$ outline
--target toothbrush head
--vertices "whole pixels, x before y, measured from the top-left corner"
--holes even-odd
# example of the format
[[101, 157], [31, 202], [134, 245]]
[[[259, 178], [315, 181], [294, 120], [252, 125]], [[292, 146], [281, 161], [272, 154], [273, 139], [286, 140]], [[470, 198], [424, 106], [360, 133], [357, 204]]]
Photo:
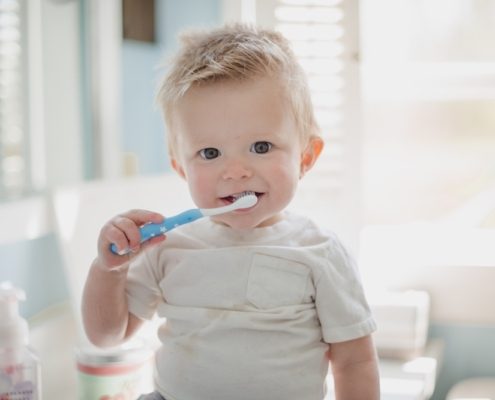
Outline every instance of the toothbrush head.
[[253, 193], [255, 192], [245, 192], [233, 202], [234, 209], [248, 208], [254, 206], [257, 202], [257, 196]]
[[255, 205], [258, 201], [257, 197], [254, 192], [245, 192], [235, 197], [237, 197], [231, 204], [224, 206], [216, 208], [206, 209], [200, 209], [201, 213], [205, 216], [210, 216], [222, 214], [230, 212], [236, 210], [249, 208]]

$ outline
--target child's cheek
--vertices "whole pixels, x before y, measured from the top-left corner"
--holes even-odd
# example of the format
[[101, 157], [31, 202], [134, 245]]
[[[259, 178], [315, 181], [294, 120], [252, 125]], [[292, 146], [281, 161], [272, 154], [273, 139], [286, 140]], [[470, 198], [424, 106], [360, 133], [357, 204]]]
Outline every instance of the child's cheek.
[[213, 174], [208, 171], [208, 168], [196, 167], [191, 168], [189, 172], [188, 182], [193, 199], [199, 207], [210, 207], [215, 206], [208, 203], [215, 200], [216, 185], [214, 181]]

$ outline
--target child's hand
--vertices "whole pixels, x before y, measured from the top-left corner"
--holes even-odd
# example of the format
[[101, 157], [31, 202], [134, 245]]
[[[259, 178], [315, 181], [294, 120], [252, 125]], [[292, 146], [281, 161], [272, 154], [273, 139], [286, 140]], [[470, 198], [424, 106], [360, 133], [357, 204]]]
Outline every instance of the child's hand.
[[[164, 234], [152, 238], [140, 244], [140, 234], [139, 227], [148, 222], [157, 223], [163, 222], [164, 218], [161, 214], [145, 210], [138, 210], [131, 210], [116, 216], [106, 223], [101, 229], [98, 240], [98, 257], [102, 265], [110, 269], [123, 265], [142, 250], [148, 247], [163, 241], [165, 238]], [[115, 244], [119, 251], [129, 248], [132, 251], [125, 255], [117, 255], [112, 252], [110, 248], [111, 244]]]

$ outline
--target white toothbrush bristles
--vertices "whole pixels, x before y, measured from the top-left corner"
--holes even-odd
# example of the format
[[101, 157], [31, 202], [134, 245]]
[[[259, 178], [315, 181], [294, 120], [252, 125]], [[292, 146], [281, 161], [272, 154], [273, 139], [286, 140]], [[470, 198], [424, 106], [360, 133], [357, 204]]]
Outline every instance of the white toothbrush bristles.
[[249, 208], [255, 205], [258, 200], [256, 195], [252, 192], [245, 192], [238, 197], [234, 202], [228, 205], [222, 207], [207, 209], [200, 209], [201, 213], [205, 216], [210, 216], [222, 214], [230, 212], [235, 210]]
[[235, 204], [235, 209], [244, 208], [248, 208], [254, 206], [257, 202], [257, 198], [255, 194], [248, 193], [250, 194], [244, 194], [240, 197], [235, 200], [233, 204], [234, 206]]

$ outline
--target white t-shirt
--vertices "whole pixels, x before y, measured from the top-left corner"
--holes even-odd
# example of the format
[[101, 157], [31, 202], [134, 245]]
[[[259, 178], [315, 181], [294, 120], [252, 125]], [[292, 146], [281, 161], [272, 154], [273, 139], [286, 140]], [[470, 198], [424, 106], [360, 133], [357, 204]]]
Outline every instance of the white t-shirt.
[[166, 241], [137, 258], [130, 267], [128, 278], [128, 303], [130, 312], [142, 319], [151, 318], [155, 312], [166, 320], [157, 333], [162, 344], [156, 355], [156, 389], [168, 400], [322, 400], [325, 395], [325, 380], [328, 370], [328, 344], [363, 337], [376, 329], [366, 301], [355, 264], [336, 237], [322, 231], [308, 219], [285, 213], [285, 219], [271, 226], [247, 231], [236, 231], [205, 218], [170, 232]]

